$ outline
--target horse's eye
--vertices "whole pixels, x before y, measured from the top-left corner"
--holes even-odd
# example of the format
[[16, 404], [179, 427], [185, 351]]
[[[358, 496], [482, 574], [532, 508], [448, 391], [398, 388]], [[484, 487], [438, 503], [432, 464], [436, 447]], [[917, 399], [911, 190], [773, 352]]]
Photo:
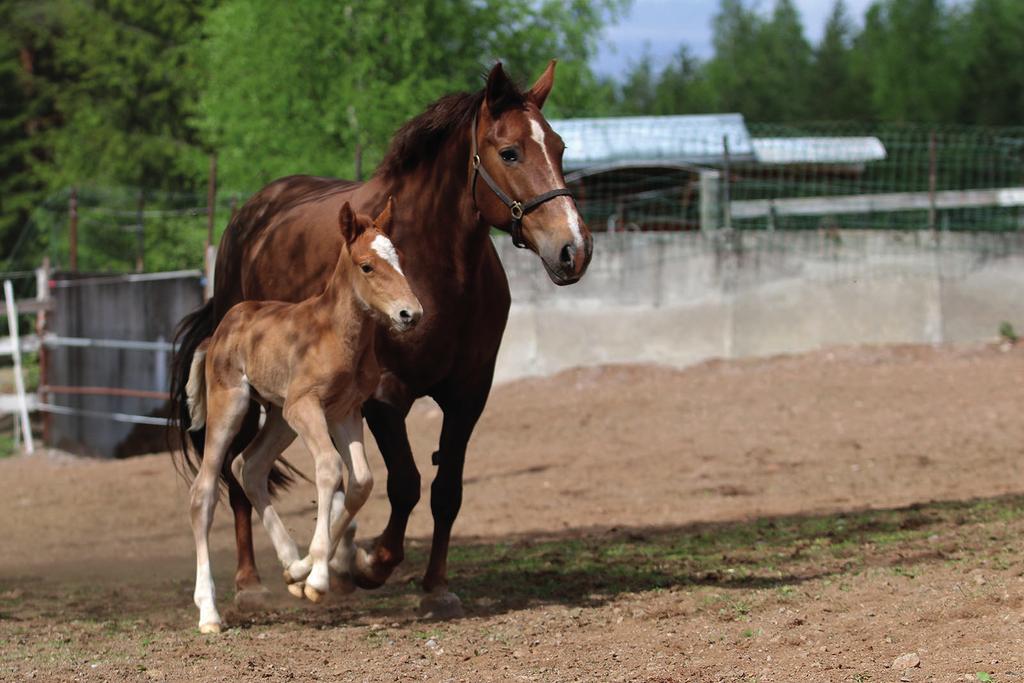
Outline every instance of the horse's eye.
[[517, 151], [513, 148], [507, 148], [500, 151], [500, 155], [503, 160], [507, 163], [512, 163], [518, 161], [518, 155]]
[[369, 273], [373, 271], [373, 266], [368, 263], [364, 263], [360, 265], [361, 269], [364, 273]]

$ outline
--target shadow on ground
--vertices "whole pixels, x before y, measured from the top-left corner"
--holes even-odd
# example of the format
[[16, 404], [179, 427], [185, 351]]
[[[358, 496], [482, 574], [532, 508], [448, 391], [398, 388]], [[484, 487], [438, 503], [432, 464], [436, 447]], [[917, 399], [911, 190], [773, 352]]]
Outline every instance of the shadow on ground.
[[[453, 588], [462, 598], [469, 616], [487, 616], [548, 604], [582, 607], [599, 607], [622, 594], [710, 586], [722, 591], [790, 588], [822, 577], [850, 577], [875, 567], [910, 577], [926, 563], [959, 561], [982, 553], [997, 565], [1004, 550], [1015, 545], [1024, 513], [1024, 495], [961, 501], [934, 502], [898, 508], [755, 519], [745, 521], [651, 528], [590, 528], [531, 538], [461, 538], [449, 554]], [[177, 627], [193, 622], [190, 572], [177, 579], [149, 579], [142, 568], [137, 575], [58, 586], [33, 584], [19, 577], [0, 579], [0, 620], [17, 620], [33, 617], [113, 623], [137, 620]], [[317, 608], [290, 600], [283, 590], [270, 596], [263, 610], [253, 613], [227, 609], [228, 622], [239, 627], [290, 621], [322, 626], [369, 622], [413, 621], [420, 594], [417, 582], [429, 549], [424, 540], [410, 540], [406, 562], [383, 590], [357, 593]], [[230, 577], [217, 576], [223, 603], [229, 595]], [[226, 556], [217, 564], [225, 569], [234, 565]], [[277, 574], [268, 571], [264, 578], [273, 586]]]

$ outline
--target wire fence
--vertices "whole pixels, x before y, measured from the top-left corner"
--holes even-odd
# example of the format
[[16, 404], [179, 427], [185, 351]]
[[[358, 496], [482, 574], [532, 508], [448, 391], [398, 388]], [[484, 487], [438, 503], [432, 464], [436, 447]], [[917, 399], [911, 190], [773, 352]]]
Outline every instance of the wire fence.
[[578, 166], [567, 174], [589, 226], [596, 230], [676, 231], [728, 227], [750, 230], [773, 229], [842, 229], [1013, 231], [1024, 229], [1024, 128], [932, 127], [917, 125], [816, 124], [784, 125], [750, 124], [740, 133], [728, 119], [715, 126], [703, 120], [692, 124], [687, 119], [702, 117], [657, 117], [663, 120], [595, 121], [594, 131], [569, 136], [571, 141], [601, 151], [575, 156], [567, 149], [566, 157]]
[[[1024, 230], [1024, 128], [1006, 128], [812, 123], [797, 125], [746, 124], [738, 114], [717, 116], [637, 117], [551, 121], [566, 141], [566, 178], [588, 225], [594, 232], [711, 230], [724, 227], [746, 230], [810, 230], [865, 229], [1000, 232]], [[56, 270], [70, 268], [75, 253], [77, 270], [87, 272], [157, 271], [202, 268], [208, 225], [206, 192], [168, 192], [126, 187], [104, 188], [84, 186], [55, 192], [38, 206], [1, 270], [34, 269], [45, 254]], [[221, 193], [216, 197], [213, 236], [217, 242], [233, 210], [246, 199], [244, 195]]]

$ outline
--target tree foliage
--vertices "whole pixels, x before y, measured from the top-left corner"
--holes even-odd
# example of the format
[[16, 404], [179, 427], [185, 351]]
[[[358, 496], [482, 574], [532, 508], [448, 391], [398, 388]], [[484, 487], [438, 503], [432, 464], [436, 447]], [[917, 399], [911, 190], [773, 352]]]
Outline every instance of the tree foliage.
[[367, 177], [382, 155], [395, 128], [444, 92], [478, 88], [489, 65], [499, 58], [527, 86], [551, 57], [559, 57], [558, 82], [545, 111], [554, 117], [739, 111], [751, 122], [837, 120], [1019, 125], [1024, 107], [1024, 3], [1019, 0], [876, 0], [861, 18], [851, 16], [843, 0], [836, 0], [820, 40], [811, 45], [794, 0], [721, 0], [713, 24], [713, 54], [702, 60], [683, 44], [662, 64], [648, 51], [636, 56], [620, 82], [600, 77], [589, 67], [605, 26], [626, 11], [631, 0], [339, 0], [179, 0], [1, 0], [0, 17], [0, 251], [30, 261], [52, 239], [59, 242], [69, 186], [127, 189], [80, 195], [127, 198], [116, 213], [125, 226], [106, 221], [110, 244], [135, 244], [131, 222], [140, 208], [167, 216], [147, 221], [147, 245], [169, 257], [147, 258], [147, 264], [173, 266], [198, 238], [174, 238], [184, 223], [202, 223], [188, 208], [201, 205], [211, 153], [219, 158], [221, 192], [245, 195], [277, 176], [296, 172]]

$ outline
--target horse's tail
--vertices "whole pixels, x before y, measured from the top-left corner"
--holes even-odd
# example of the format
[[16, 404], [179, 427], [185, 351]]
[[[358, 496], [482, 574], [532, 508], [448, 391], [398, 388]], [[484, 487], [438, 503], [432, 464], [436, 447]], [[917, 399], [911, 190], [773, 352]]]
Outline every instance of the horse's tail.
[[206, 420], [206, 398], [205, 361], [208, 344], [208, 340], [204, 340], [196, 350], [191, 361], [189, 376], [186, 385], [186, 399], [190, 422], [188, 432], [194, 432], [204, 428]]

